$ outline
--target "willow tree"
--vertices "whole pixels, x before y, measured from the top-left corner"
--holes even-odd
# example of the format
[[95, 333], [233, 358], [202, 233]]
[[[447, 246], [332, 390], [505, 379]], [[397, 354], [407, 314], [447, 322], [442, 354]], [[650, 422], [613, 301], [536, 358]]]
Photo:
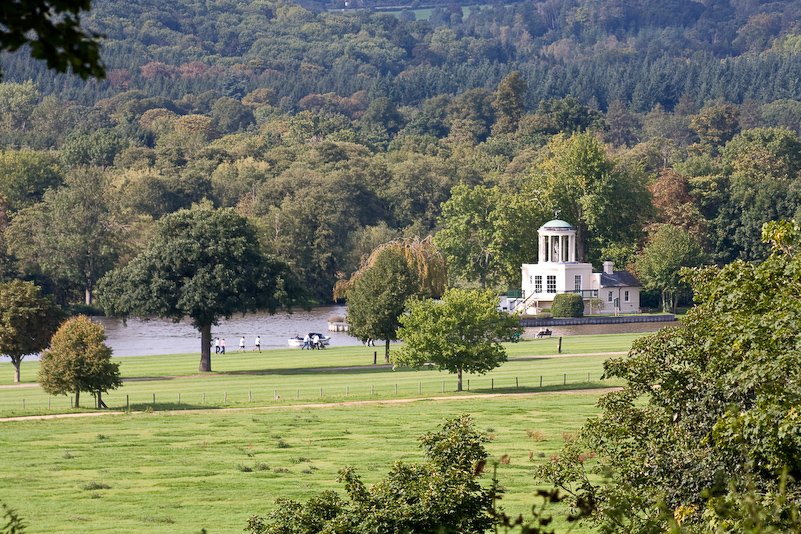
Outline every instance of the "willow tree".
[[378, 246], [362, 261], [359, 269], [348, 279], [342, 279], [337, 282], [334, 288], [334, 300], [347, 298], [349, 292], [363, 275], [368, 270], [373, 266], [381, 253], [389, 249], [396, 251], [404, 257], [408, 263], [417, 271], [419, 279], [419, 289], [414, 293], [424, 297], [440, 297], [444, 292], [447, 285], [447, 274], [445, 258], [433, 243], [431, 236], [421, 239], [417, 237], [396, 239]]
[[364, 342], [370, 339], [381, 339], [385, 341], [385, 360], [389, 362], [389, 351], [390, 341], [397, 339], [397, 330], [408, 299], [413, 296], [438, 297], [443, 294], [447, 280], [444, 258], [428, 239], [411, 238], [395, 240], [378, 247], [364, 260], [360, 269], [347, 281], [341, 280], [334, 288], [335, 298], [347, 297], [349, 333]]

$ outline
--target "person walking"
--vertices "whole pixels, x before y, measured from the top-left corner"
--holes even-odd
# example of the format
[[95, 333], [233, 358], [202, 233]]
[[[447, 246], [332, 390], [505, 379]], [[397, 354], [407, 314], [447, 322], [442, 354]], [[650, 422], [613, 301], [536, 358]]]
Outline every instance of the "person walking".
[[218, 354], [220, 353], [221, 346], [220, 345], [220, 339], [218, 336], [215, 340], [215, 353]]
[[225, 340], [226, 339], [222, 338], [221, 343], [221, 349], [220, 353], [223, 354], [225, 354], [225, 347], [226, 345]]
[[308, 333], [307, 333], [304, 338], [303, 340], [303, 344], [301, 348], [302, 350], [305, 349], [310, 349], [310, 337]]
[[260, 336], [256, 336], [254, 344], [254, 348], [253, 350], [254, 352], [258, 349], [259, 352], [261, 352], [260, 343]]
[[313, 349], [318, 349], [320, 348], [320, 344], [319, 337], [316, 333], [312, 338], [312, 342], [311, 344]]
[[245, 343], [245, 336], [242, 336], [239, 342], [239, 346], [236, 352], [238, 352], [241, 350], [244, 352], [246, 352]]

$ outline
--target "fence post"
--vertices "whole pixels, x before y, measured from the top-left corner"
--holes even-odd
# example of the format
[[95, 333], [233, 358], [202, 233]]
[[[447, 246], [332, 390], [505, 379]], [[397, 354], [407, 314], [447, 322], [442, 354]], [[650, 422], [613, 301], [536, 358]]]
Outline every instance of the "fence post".
[[491, 381], [491, 390], [494, 390], [494, 378], [492, 378]]
[[371, 395], [375, 394], [374, 393], [374, 385], [371, 385]]
[[560, 336], [558, 340], [558, 353], [561, 354], [562, 346], [562, 337]]
[[180, 405], [181, 401], [181, 393], [178, 393], [178, 405]]
[[590, 374], [588, 371], [587, 378], [587, 382], [590, 382]]
[[374, 351], [374, 355], [373, 364], [376, 365], [377, 363], [377, 351]]
[[126, 395], [126, 409], [130, 409], [129, 396], [130, 395]]
[[346, 386], [346, 396], [349, 395], [349, 386]]
[[564, 377], [563, 381], [563, 385], [566, 385], [566, 373], [562, 376]]
[[470, 391], [470, 381], [468, 378], [467, 383], [467, 390]]
[[421, 393], [422, 388], [422, 384], [423, 383], [419, 382], [418, 389], [418, 393]]
[[153, 407], [155, 410], [156, 402], [156, 397], [154, 392], [153, 397]]
[[247, 402], [252, 402], [252, 391], [249, 391], [249, 401]]
[[205, 393], [204, 391], [202, 398], [202, 404], [205, 404]]
[[395, 385], [395, 393], [397, 396], [398, 387], [396, 382]]
[[516, 388], [519, 388], [519, 380], [517, 376], [516, 379]]
[[541, 374], [540, 378], [540, 382], [539, 387], [542, 388], [543, 378]]
[[227, 392], [228, 391], [224, 392], [224, 403], [227, 403]]
[[442, 384], [442, 392], [444, 395], [445, 387], [445, 382], [443, 379]]

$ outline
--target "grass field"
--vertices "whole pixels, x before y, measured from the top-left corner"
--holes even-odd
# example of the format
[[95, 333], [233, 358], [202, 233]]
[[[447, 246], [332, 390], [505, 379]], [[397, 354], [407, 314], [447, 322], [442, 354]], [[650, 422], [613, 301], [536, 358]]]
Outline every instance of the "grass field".
[[[26, 518], [29, 532], [46, 533], [200, 532], [217, 533], [241, 532], [249, 515], [267, 513], [277, 496], [304, 499], [322, 490], [337, 488], [336, 472], [345, 465], [356, 465], [367, 483], [380, 479], [396, 460], [415, 461], [423, 458], [415, 440], [423, 433], [435, 429], [443, 418], [469, 412], [493, 438], [487, 449], [494, 457], [509, 453], [513, 462], [499, 468], [500, 481], [507, 491], [504, 502], [509, 512], [525, 512], [534, 502], [531, 469], [559, 449], [564, 438], [594, 414], [598, 391], [547, 392], [551, 390], [611, 386], [599, 380], [604, 356], [577, 354], [626, 351], [635, 335], [565, 337], [562, 350], [574, 356], [511, 360], [487, 376], [470, 376], [470, 392], [455, 393], [455, 377], [432, 370], [416, 371], [371, 365], [374, 348], [349, 347], [315, 351], [282, 350], [213, 357], [214, 374], [199, 376], [196, 372], [199, 355], [119, 358], [123, 377], [145, 379], [125, 382], [123, 388], [104, 397], [113, 414], [91, 417], [0, 422], [0, 498]], [[74, 412], [64, 397], [49, 399], [35, 386], [0, 389], [0, 416]], [[511, 358], [553, 355], [556, 339], [521, 342], [507, 346]], [[22, 377], [30, 384], [35, 380], [36, 362], [25, 363]], [[527, 393], [520, 395], [474, 398], [482, 393]], [[134, 412], [123, 412], [126, 396]], [[405, 398], [403, 403], [374, 402]], [[11, 378], [12, 365], [4, 367]]]

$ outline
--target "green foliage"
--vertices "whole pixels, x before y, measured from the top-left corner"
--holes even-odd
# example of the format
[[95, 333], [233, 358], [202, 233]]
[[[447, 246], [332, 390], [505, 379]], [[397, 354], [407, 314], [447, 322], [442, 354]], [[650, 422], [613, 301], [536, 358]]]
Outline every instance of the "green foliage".
[[372, 264], [363, 271], [347, 293], [349, 334], [364, 342], [370, 339], [383, 339], [386, 343], [386, 357], [388, 362], [390, 341], [397, 339], [397, 330], [400, 324], [400, 317], [404, 312], [407, 299], [413, 295], [419, 294], [421, 289], [420, 277], [415, 264], [409, 262], [403, 251], [393, 248], [384, 248], [375, 258]]
[[75, 394], [75, 407], [79, 407], [80, 393], [85, 391], [97, 396], [97, 408], [101, 407], [101, 393], [116, 389], [122, 385], [118, 363], [111, 363], [111, 349], [104, 343], [106, 339], [103, 326], [92, 322], [89, 317], [81, 315], [70, 319], [62, 325], [52, 338], [51, 347], [43, 352], [38, 377], [39, 384], [45, 392], [51, 395], [65, 395], [69, 393]]
[[185, 317], [191, 318], [193, 326], [201, 331], [201, 371], [211, 371], [210, 343], [211, 339], [210, 329], [220, 318], [260, 310], [274, 313], [279, 306], [289, 309], [303, 301], [305, 294], [285, 263], [262, 252], [255, 230], [249, 221], [232, 209], [215, 210], [207, 205], [188, 210], [181, 210], [160, 220], [146, 251], [135, 258], [125, 267], [108, 273], [100, 284], [100, 302], [109, 315], [120, 317], [134, 316], [145, 317], [153, 315], [178, 321]]
[[84, 293], [86, 304], [91, 304], [95, 283], [114, 266], [120, 256], [127, 251], [129, 245], [125, 240], [129, 222], [120, 211], [115, 191], [111, 188], [108, 175], [97, 169], [81, 169], [75, 170], [67, 176], [65, 185], [58, 189], [50, 189], [45, 193], [42, 202], [20, 211], [14, 219], [6, 234], [10, 250], [16, 255], [27, 270], [40, 271], [50, 278], [60, 290], [63, 301], [70, 300], [68, 291], [72, 288]]
[[670, 225], [665, 224], [659, 226], [649, 238], [648, 243], [638, 256], [635, 263], [637, 275], [646, 290], [656, 290], [660, 291], [664, 311], [675, 311], [676, 299], [677, 292], [683, 289], [688, 289], [687, 284], [681, 281], [680, 272], [682, 268], [691, 267], [697, 267], [703, 264], [706, 256], [694, 237], [684, 230]]
[[10, 210], [15, 211], [28, 207], [41, 200], [43, 195], [48, 188], [55, 188], [62, 184], [63, 178], [55, 159], [52, 155], [42, 152], [26, 150], [18, 151], [4, 151], [0, 153], [0, 194], [5, 200], [6, 207]]
[[448, 533], [483, 533], [493, 525], [493, 499], [490, 491], [481, 487], [478, 480], [482, 465], [487, 456], [484, 446], [488, 439], [484, 434], [475, 430], [470, 416], [462, 416], [444, 421], [440, 430], [423, 435], [419, 441], [425, 452], [425, 461], [418, 464], [408, 464], [398, 461], [384, 478], [368, 488], [351, 466], [340, 470], [339, 482], [343, 483], [347, 494], [347, 500], [342, 499], [334, 491], [325, 491], [304, 503], [280, 498], [275, 509], [267, 518], [253, 516], [248, 520], [246, 531], [255, 534], [316, 534], [322, 532], [384, 533], [411, 532], [425, 534]]
[[[664, 530], [679, 522], [678, 531], [713, 532], [722, 527], [740, 531], [734, 524], [758, 532], [797, 530], [801, 448], [801, 434], [797, 406], [801, 398], [796, 384], [801, 376], [801, 366], [796, 340], [801, 328], [801, 307], [795, 297], [797, 293], [801, 240], [801, 227], [796, 223], [768, 223], [764, 235], [773, 245], [770, 257], [758, 265], [738, 261], [723, 268], [710, 267], [686, 272], [699, 305], [686, 314], [683, 328], [665, 328], [651, 338], [636, 341], [627, 357], [609, 359], [605, 364], [605, 377], [625, 380], [625, 387], [600, 399], [601, 417], [588, 422], [555, 460], [539, 468], [537, 476], [569, 491], [573, 498], [595, 503], [595, 518], [603, 529], [625, 528], [629, 532], [638, 533]], [[601, 486], [587, 478], [590, 472], [607, 475], [610, 479]], [[598, 463], [587, 464], [587, 449], [598, 453]]]
[[482, 288], [500, 285], [503, 281], [512, 286], [519, 284], [519, 273], [520, 265], [536, 254], [537, 236], [529, 229], [541, 223], [545, 215], [538, 204], [529, 200], [526, 195], [505, 194], [497, 187], [490, 188], [480, 185], [471, 189], [462, 182], [451, 190], [451, 198], [442, 205], [442, 214], [438, 221], [442, 228], [436, 235], [434, 241], [447, 257], [450, 274], [472, 281], [477, 279]]
[[567, 317], [583, 317], [584, 307], [584, 303], [581, 295], [570, 293], [561, 293], [554, 296], [551, 312], [554, 318]]
[[506, 353], [500, 342], [514, 340], [520, 332], [517, 316], [498, 311], [499, 299], [488, 291], [450, 289], [438, 300], [410, 300], [408, 306], [409, 312], [400, 318], [401, 325], [397, 337], [404, 341], [403, 347], [392, 356], [393, 364], [419, 367], [431, 361], [440, 369], [457, 374], [457, 390], [462, 391], [462, 372], [483, 374], [501, 365], [506, 359]]
[[548, 145], [550, 156], [534, 168], [530, 182], [526, 184], [527, 191], [545, 202], [547, 208], [558, 213], [559, 217], [571, 223], [576, 229], [576, 255], [578, 261], [586, 261], [589, 253], [598, 254], [605, 242], [626, 244], [636, 240], [641, 229], [640, 223], [641, 217], [646, 216], [650, 208], [650, 196], [646, 186], [647, 177], [638, 169], [626, 169], [617, 165], [615, 161], [608, 158], [603, 144], [590, 133], [575, 133], [569, 138], [562, 135], [552, 138]]
[[64, 314], [51, 297], [42, 295], [39, 287], [30, 282], [15, 280], [0, 285], [0, 353], [9, 356], [15, 368], [15, 383], [20, 381], [20, 363], [26, 355], [38, 353], [50, 345], [50, 340], [64, 318]]
[[84, 79], [90, 77], [105, 78], [105, 69], [100, 58], [99, 33], [81, 28], [81, 16], [83, 12], [88, 12], [92, 3], [88, 0], [54, 0], [44, 7], [37, 1], [23, 0], [5, 6], [0, 21], [0, 51], [7, 50], [13, 52], [24, 46], [29, 46], [31, 57], [47, 61], [47, 68], [66, 73], [69, 68]]

